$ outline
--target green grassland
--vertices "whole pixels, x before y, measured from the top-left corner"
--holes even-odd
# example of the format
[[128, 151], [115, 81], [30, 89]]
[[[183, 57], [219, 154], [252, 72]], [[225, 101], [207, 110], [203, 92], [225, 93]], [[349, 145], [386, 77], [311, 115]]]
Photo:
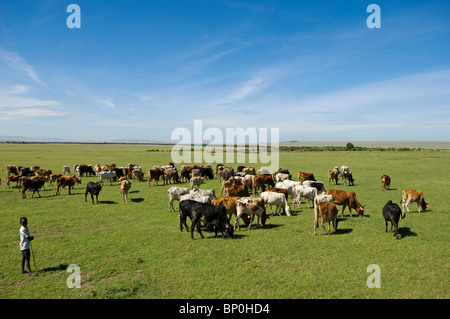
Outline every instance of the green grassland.
[[[0, 144], [0, 265], [0, 298], [231, 298], [236, 299], [259, 298], [283, 298], [287, 299], [318, 298], [449, 298], [449, 225], [448, 192], [450, 184], [450, 152], [433, 150], [398, 152], [356, 151], [280, 152], [280, 167], [287, 168], [296, 176], [298, 171], [313, 172], [318, 180], [323, 181], [327, 189], [353, 190], [366, 210], [365, 217], [350, 217], [348, 211], [339, 217], [338, 234], [324, 235], [321, 226], [316, 237], [313, 233], [313, 212], [303, 201], [300, 209], [294, 207], [292, 216], [271, 216], [265, 227], [240, 228], [234, 239], [215, 238], [213, 233], [204, 232], [205, 240], [194, 232], [194, 241], [186, 231], [180, 232], [177, 213], [169, 213], [167, 190], [170, 186], [148, 186], [147, 182], [132, 182], [128, 202], [123, 202], [117, 182], [103, 186], [98, 206], [84, 200], [85, 184], [97, 177], [84, 177], [69, 196], [66, 188], [56, 197], [56, 186], [45, 186], [40, 198], [32, 198], [29, 192], [24, 200], [17, 188], [6, 188], [6, 165], [38, 166], [60, 173], [63, 165], [86, 164], [140, 164], [146, 172], [154, 165], [166, 165], [171, 159], [171, 146], [88, 144]], [[416, 204], [410, 205], [411, 213], [399, 222], [401, 239], [395, 240], [391, 233], [385, 233], [381, 209], [389, 199], [399, 203], [402, 190], [408, 188], [421, 189], [431, 209], [419, 215]], [[30, 277], [20, 272], [19, 219], [23, 216], [28, 217], [38, 276]], [[355, 179], [355, 186], [328, 185], [327, 172], [337, 165], [349, 165]], [[65, 283], [70, 274], [66, 270], [71, 263], [81, 266], [81, 289], [69, 289]], [[367, 266], [377, 263], [381, 270], [381, 288], [368, 289], [366, 282], [368, 277]], [[380, 176], [387, 173], [392, 179], [391, 190], [381, 191]], [[202, 188], [215, 190], [220, 195], [220, 183], [215, 180], [207, 180]]]

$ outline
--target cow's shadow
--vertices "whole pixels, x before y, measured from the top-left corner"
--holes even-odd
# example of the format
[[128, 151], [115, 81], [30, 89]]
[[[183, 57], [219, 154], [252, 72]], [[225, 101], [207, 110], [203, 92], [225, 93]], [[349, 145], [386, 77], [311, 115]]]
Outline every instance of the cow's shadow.
[[131, 201], [137, 203], [143, 202], [144, 200], [144, 198], [132, 198]]
[[118, 204], [118, 202], [112, 201], [106, 200], [108, 201], [100, 201], [100, 199], [98, 203], [101, 204]]
[[400, 235], [400, 239], [403, 239], [404, 237], [411, 236], [417, 236], [417, 233], [411, 231], [409, 227], [400, 227], [399, 229], [398, 227], [398, 232]]

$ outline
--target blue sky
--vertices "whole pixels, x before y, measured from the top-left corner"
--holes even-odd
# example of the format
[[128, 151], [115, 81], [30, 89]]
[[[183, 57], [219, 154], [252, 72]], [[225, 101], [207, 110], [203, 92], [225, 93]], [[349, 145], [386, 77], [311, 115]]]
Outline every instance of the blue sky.
[[[170, 141], [172, 131], [180, 126], [192, 130], [194, 120], [203, 120], [203, 127], [232, 128], [279, 128], [280, 140], [319, 141], [402, 140], [427, 140], [450, 141], [450, 3], [446, 1], [220, 1], [106, 1], [56, 0], [38, 1], [24, 0], [20, 1], [2, 1], [0, 5], [0, 136], [49, 137], [68, 140], [94, 140], [99, 141], [136, 140]], [[73, 2], [81, 7], [81, 29], [68, 29], [66, 7]], [[368, 29], [366, 7], [373, 2], [381, 7], [381, 29]]]

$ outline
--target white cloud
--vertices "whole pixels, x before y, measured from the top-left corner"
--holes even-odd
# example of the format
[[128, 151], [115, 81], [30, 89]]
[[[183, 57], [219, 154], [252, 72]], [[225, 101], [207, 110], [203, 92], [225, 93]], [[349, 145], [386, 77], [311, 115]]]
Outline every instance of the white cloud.
[[20, 72], [25, 74], [34, 81], [39, 84], [46, 85], [39, 77], [34, 70], [32, 66], [25, 62], [23, 58], [19, 54], [14, 52], [10, 52], [0, 49], [0, 61], [12, 69]]
[[102, 99], [98, 98], [97, 101], [101, 104], [101, 108], [115, 108], [116, 106], [112, 99], [111, 98], [109, 99]]

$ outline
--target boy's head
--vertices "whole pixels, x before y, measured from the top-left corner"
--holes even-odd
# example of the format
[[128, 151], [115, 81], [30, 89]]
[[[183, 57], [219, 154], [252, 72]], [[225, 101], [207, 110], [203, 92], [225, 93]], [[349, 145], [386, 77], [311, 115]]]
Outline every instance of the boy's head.
[[20, 217], [20, 224], [25, 227], [27, 226], [27, 219], [26, 217], [22, 217], [21, 219]]

